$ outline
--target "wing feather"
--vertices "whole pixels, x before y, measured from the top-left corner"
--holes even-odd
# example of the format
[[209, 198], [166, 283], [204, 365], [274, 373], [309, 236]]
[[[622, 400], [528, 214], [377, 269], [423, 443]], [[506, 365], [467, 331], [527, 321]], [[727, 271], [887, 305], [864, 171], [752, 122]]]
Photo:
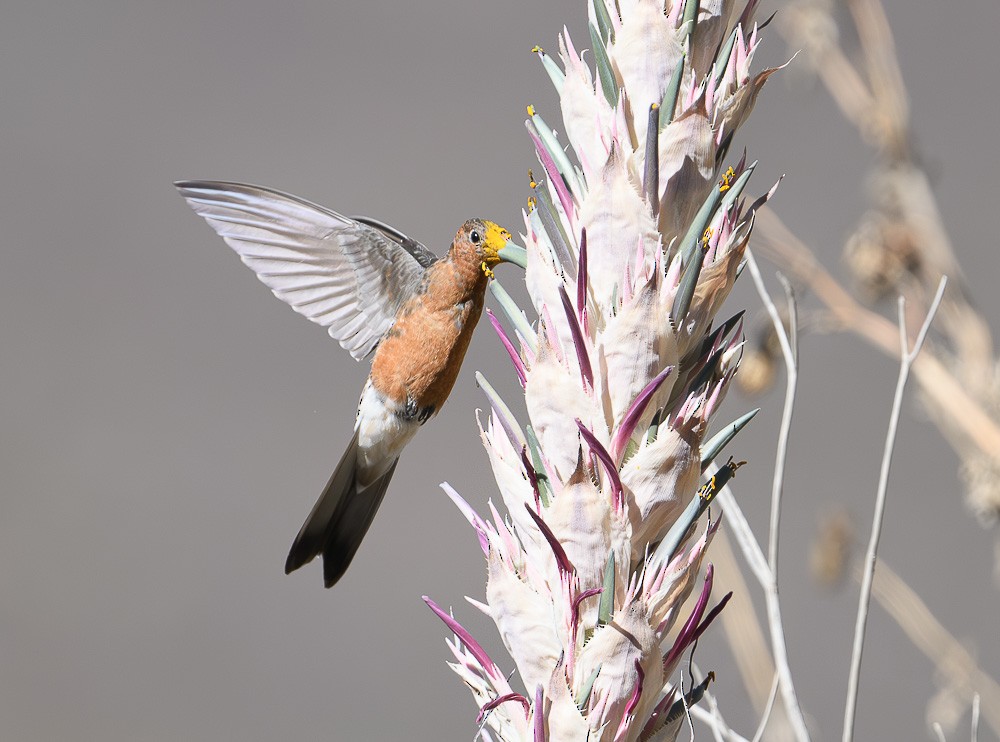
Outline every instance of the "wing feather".
[[216, 181], [183, 181], [175, 184], [190, 206], [209, 223], [272, 292], [297, 312], [328, 329], [329, 334], [358, 360], [370, 354], [392, 324], [399, 308], [420, 286], [426, 269], [434, 257], [424, 246], [375, 220], [358, 221], [286, 193], [248, 184]]

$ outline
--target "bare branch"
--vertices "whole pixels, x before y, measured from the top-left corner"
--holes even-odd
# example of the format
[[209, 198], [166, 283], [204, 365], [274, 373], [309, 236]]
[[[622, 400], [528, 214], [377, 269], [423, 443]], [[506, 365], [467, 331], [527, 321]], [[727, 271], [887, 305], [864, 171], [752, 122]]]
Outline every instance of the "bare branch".
[[759, 742], [763, 737], [764, 732], [770, 719], [771, 714], [779, 685], [779, 675], [775, 673], [767, 703], [752, 742]]
[[[748, 739], [740, 735], [727, 726], [724, 721], [717, 717], [708, 709], [696, 704], [690, 708], [691, 716], [709, 726], [711, 729], [720, 731], [729, 742], [750, 742]], [[725, 725], [720, 727], [720, 724]]]
[[906, 382], [912, 365], [920, 351], [931, 323], [942, 299], [947, 280], [943, 277], [912, 349], [908, 345], [904, 311], [905, 305], [903, 298], [899, 298], [900, 367], [883, 454], [871, 534], [865, 560], [856, 622], [842, 737], [843, 742], [850, 742], [853, 738], [860, 678], [860, 669], [874, 572], [877, 560], [877, 552], [885, 510], [888, 479]]

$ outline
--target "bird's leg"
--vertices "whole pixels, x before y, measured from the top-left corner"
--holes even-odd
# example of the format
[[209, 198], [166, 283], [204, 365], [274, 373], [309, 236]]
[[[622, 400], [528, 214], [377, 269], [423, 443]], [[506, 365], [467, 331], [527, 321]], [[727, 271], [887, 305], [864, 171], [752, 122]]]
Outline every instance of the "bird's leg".
[[422, 425], [433, 416], [435, 409], [434, 405], [429, 405], [422, 408], [418, 406], [417, 402], [408, 394], [403, 409], [399, 414], [400, 417], [407, 420], [414, 420]]

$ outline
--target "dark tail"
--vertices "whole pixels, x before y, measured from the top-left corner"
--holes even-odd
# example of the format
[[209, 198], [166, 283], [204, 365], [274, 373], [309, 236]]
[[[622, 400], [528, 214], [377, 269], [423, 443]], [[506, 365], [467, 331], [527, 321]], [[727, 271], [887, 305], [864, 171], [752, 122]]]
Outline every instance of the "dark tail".
[[345, 573], [373, 520], [396, 466], [396, 461], [383, 476], [361, 491], [357, 489], [356, 477], [357, 461], [357, 431], [323, 492], [305, 521], [292, 546], [285, 564], [286, 575], [322, 554], [324, 564], [324, 580], [327, 588], [333, 586]]

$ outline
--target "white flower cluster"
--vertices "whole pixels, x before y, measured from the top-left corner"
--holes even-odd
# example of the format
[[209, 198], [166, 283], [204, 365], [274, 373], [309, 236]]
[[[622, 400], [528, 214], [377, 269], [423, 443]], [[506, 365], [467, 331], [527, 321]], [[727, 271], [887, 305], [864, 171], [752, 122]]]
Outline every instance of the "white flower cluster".
[[[481, 709], [480, 721], [503, 740], [673, 740], [683, 720], [681, 695], [670, 680], [686, 648], [700, 635], [721, 608], [710, 609], [710, 564], [693, 611], [685, 617], [680, 610], [693, 588], [717, 522], [694, 532], [707, 503], [738, 465], [726, 464], [700, 488], [701, 475], [747, 417], [707, 443], [703, 440], [738, 364], [742, 341], [741, 314], [717, 325], [714, 318], [738, 276], [756, 210], [768, 196], [748, 205], [741, 196], [754, 167], [741, 160], [728, 164], [730, 142], [772, 69], [752, 77], [749, 68], [758, 42], [752, 2], [739, 10], [733, 0], [596, 0], [590, 7], [590, 51], [582, 55], [565, 30], [560, 39], [560, 63], [537, 51], [560, 96], [565, 143], [531, 107], [527, 124], [545, 176], [534, 188], [525, 217], [526, 283], [538, 320], [532, 326], [517, 309], [507, 312], [514, 329], [510, 336], [494, 321], [522, 382], [529, 421], [523, 428], [484, 380], [492, 411], [482, 436], [508, 516], [491, 507], [491, 520], [482, 519], [453, 491], [449, 492], [477, 531], [489, 565], [486, 603], [479, 606], [495, 621], [527, 693], [516, 692], [494, 662], [452, 617], [427, 600], [455, 633], [453, 667], [472, 690]], [[689, 690], [686, 702], [696, 701], [705, 686]]]

